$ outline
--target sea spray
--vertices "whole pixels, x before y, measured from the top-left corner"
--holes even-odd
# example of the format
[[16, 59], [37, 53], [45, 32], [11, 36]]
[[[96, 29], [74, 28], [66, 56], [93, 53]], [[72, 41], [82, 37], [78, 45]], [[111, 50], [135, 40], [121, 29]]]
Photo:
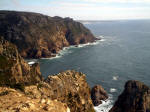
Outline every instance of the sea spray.
[[109, 95], [109, 97], [106, 101], [102, 101], [102, 102], [103, 103], [98, 106], [94, 107], [95, 111], [98, 112], [110, 112], [108, 111], [112, 108], [113, 104], [112, 106], [113, 102], [113, 97], [110, 93]]

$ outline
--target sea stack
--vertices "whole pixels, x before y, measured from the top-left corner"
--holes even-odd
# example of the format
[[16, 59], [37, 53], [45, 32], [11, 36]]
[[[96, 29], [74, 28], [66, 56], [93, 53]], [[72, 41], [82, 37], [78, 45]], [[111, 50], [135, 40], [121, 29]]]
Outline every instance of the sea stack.
[[125, 88], [123, 92], [118, 98], [118, 99], [115, 103], [113, 107], [109, 112], [150, 112], [150, 88], [141, 82], [132, 80], [128, 81], [125, 85]]
[[101, 104], [102, 102], [102, 100], [106, 100], [108, 97], [107, 93], [101, 85], [97, 85], [93, 87], [91, 91], [91, 98], [94, 105], [95, 106], [97, 106]]

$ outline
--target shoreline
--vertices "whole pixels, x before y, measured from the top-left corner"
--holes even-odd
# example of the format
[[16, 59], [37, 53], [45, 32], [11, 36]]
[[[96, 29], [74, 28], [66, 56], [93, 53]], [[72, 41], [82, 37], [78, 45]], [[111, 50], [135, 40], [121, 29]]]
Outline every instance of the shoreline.
[[25, 62], [26, 60], [29, 65], [33, 65], [34, 63], [38, 62], [38, 60], [42, 59], [51, 60], [55, 59], [60, 58], [63, 56], [65, 55], [63, 54], [66, 54], [68, 50], [72, 49], [73, 48], [80, 48], [88, 46], [96, 45], [103, 41], [105, 41], [104, 36], [101, 35], [95, 38], [98, 38], [93, 42], [90, 43], [90, 42], [83, 44], [75, 45], [71, 45], [67, 47], [63, 47], [62, 51], [61, 49], [57, 54], [56, 53], [54, 57], [44, 58], [40, 58], [36, 59], [32, 58], [34, 59], [30, 58], [32, 59], [25, 59]]

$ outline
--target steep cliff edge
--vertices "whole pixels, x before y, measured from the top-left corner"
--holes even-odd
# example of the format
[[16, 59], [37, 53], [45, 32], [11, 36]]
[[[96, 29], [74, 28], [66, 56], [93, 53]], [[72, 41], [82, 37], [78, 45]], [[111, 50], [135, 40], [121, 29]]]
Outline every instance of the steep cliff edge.
[[131, 81], [133, 80], [129, 81], [125, 84], [125, 89], [122, 94], [121, 94], [113, 107], [109, 112], [150, 112], [150, 88], [142, 83], [138, 81]]
[[47, 80], [46, 78], [46, 83], [49, 85], [51, 92], [48, 93], [51, 93], [50, 96], [53, 99], [57, 99], [57, 100], [67, 104], [68, 107], [70, 108], [71, 112], [95, 112], [93, 106], [92, 101], [90, 97], [91, 96], [90, 91], [90, 89], [86, 81], [85, 74], [78, 72], [69, 70], [69, 71], [59, 73], [59, 74], [52, 76], [48, 76]]
[[14, 85], [19, 83], [26, 84], [33, 84], [38, 82], [42, 80], [42, 75], [41, 77], [40, 69], [38, 64], [34, 64], [33, 66], [29, 66], [19, 54], [17, 49], [16, 46], [3, 39], [4, 38], [0, 37], [0, 85]]
[[[44, 81], [40, 72], [40, 69], [38, 64], [37, 63], [31, 66], [27, 64], [24, 60], [19, 54], [17, 49], [16, 46], [5, 40], [1, 37], [0, 38], [0, 110], [5, 111], [9, 111], [14, 112], [12, 111], [29, 112], [44, 112], [48, 111], [53, 112], [94, 112], [94, 110], [92, 102], [90, 96], [91, 96], [90, 91], [90, 89], [86, 81], [84, 73], [80, 73], [75, 71], [70, 71], [70, 70], [60, 73], [56, 75], [50, 76]], [[22, 84], [24, 85], [19, 85]], [[9, 88], [12, 87], [14, 88]]]
[[25, 86], [24, 88], [24, 92], [7, 87], [0, 87], [0, 106], [0, 110], [6, 111], [7, 110], [12, 111], [29, 112], [59, 112], [95, 112], [90, 96], [90, 89], [86, 81], [85, 76], [83, 73], [75, 72], [77, 71], [73, 71], [67, 70], [69, 71], [62, 72], [58, 74], [53, 76], [49, 76], [46, 80], [46, 81], [41, 82], [34, 85]]
[[23, 12], [7, 11], [0, 11], [0, 36], [2, 36], [7, 40], [16, 45], [22, 57], [27, 58], [32, 58], [51, 57], [55, 55], [55, 53], [56, 53], [64, 47], [66, 46], [73, 45], [81, 44], [89, 42], [94, 42], [96, 39], [91, 32], [80, 23], [76, 22], [69, 18], [53, 17], [51, 17], [36, 13]]

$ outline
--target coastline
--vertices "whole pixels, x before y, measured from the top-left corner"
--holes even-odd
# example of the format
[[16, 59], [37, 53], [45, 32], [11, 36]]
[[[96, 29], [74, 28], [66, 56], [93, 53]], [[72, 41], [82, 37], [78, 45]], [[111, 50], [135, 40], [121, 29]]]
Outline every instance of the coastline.
[[83, 44], [75, 45], [71, 45], [67, 47], [63, 47], [62, 51], [61, 49], [57, 54], [54, 54], [54, 57], [45, 58], [33, 59], [25, 59], [29, 65], [33, 65], [31, 64], [38, 62], [39, 59], [46, 59], [51, 60], [55, 59], [60, 58], [66, 54], [66, 53], [70, 53], [67, 51], [73, 48], [80, 48], [88, 46], [96, 45], [103, 41], [105, 41], [105, 40], [104, 36], [101, 35], [95, 38], [98, 38], [93, 42], [90, 43], [90, 42]]

